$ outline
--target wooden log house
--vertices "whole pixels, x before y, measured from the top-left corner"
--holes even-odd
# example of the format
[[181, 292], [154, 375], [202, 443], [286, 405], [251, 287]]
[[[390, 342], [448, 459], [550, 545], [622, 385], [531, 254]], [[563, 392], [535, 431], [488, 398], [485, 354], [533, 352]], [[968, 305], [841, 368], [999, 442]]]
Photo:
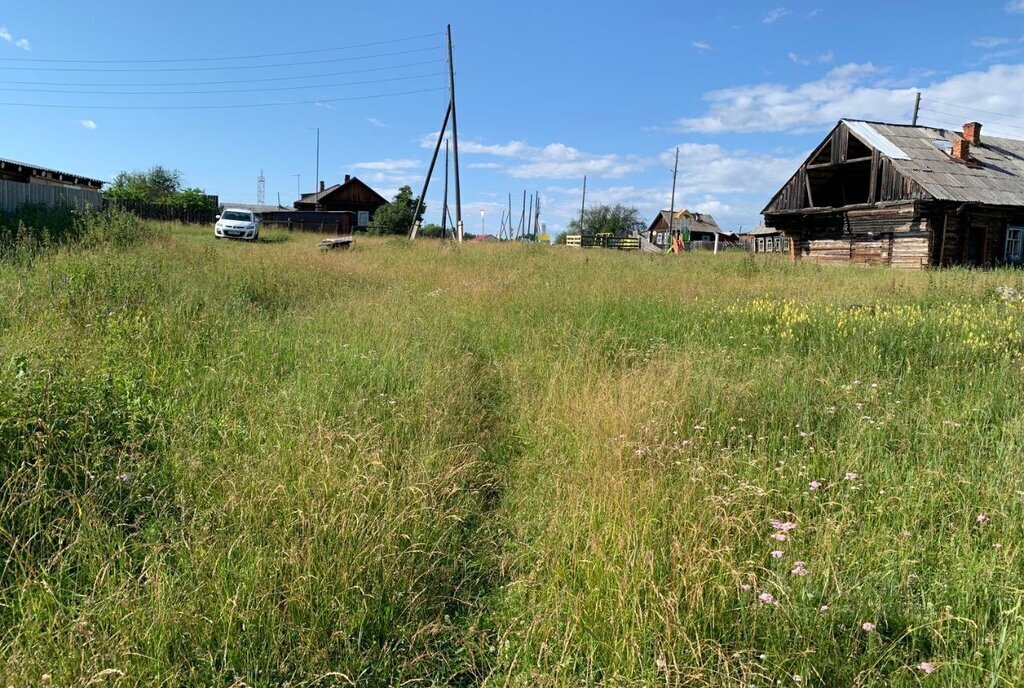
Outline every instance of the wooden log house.
[[783, 231], [789, 239], [792, 259], [819, 263], [879, 265], [906, 268], [959, 265], [984, 266], [1021, 263], [1024, 240], [1024, 141], [981, 135], [982, 125], [976, 122], [965, 124], [962, 131], [842, 119], [763, 210], [766, 224]]

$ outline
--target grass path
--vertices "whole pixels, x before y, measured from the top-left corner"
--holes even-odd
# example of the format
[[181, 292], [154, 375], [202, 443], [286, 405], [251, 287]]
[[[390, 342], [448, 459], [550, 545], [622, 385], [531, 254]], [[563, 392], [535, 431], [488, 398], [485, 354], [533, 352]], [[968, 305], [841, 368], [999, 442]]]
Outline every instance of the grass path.
[[667, 257], [550, 247], [467, 245], [361, 239], [351, 253], [318, 253], [312, 237], [276, 232], [257, 245], [215, 241], [205, 232], [175, 226], [137, 247], [66, 249], [23, 263], [0, 262], [0, 670], [4, 685], [207, 686], [479, 685], [572, 686], [1012, 686], [1024, 682], [1022, 482], [1024, 306], [997, 299], [996, 285], [1023, 286], [1020, 274], [829, 269], [740, 255]]

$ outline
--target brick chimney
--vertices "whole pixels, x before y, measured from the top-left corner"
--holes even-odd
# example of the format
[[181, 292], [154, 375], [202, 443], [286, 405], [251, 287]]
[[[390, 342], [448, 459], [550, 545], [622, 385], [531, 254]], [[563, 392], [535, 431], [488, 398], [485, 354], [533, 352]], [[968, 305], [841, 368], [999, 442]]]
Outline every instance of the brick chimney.
[[968, 162], [970, 159], [970, 141], [965, 138], [959, 138], [954, 141], [951, 155], [953, 158], [962, 162]]
[[351, 180], [351, 176], [348, 174], [347, 173], [344, 177], [344, 182], [347, 183]]
[[976, 146], [981, 144], [981, 131], [982, 127], [981, 123], [975, 122], [968, 122], [963, 125], [963, 136], [970, 144]]
[[325, 190], [325, 183], [322, 179], [319, 183], [319, 191], [322, 192]]

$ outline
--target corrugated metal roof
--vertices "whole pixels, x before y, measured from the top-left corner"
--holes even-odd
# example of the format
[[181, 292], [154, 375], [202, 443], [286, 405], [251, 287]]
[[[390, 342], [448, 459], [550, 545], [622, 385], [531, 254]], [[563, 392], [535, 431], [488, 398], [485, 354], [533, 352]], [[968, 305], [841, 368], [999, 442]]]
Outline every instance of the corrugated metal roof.
[[869, 123], [861, 121], [849, 120], [844, 120], [850, 130], [867, 144], [875, 148], [888, 157], [895, 160], [908, 160], [911, 158], [898, 146], [873, 129]]
[[905, 153], [906, 158], [892, 158], [882, 148], [878, 149], [892, 159], [895, 167], [901, 174], [917, 183], [938, 200], [981, 203], [993, 205], [1024, 206], [1024, 141], [1012, 139], [988, 136], [982, 131], [981, 144], [970, 148], [971, 157], [980, 165], [969, 166], [955, 160], [937, 145], [935, 141], [945, 141], [951, 144], [962, 137], [961, 132], [930, 127], [847, 121], [847, 126], [859, 125], [858, 129], [868, 128], [888, 143]]
[[78, 174], [62, 171], [22, 162], [4, 158], [0, 158], [0, 165], [19, 167], [39, 172], [49, 173], [48, 174], [73, 178], [102, 185], [107, 183], [106, 181]]

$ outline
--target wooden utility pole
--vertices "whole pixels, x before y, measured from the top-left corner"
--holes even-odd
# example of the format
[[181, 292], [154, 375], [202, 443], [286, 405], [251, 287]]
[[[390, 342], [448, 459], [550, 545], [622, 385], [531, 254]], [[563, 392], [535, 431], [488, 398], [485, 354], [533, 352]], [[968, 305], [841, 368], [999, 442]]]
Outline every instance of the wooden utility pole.
[[526, 223], [527, 223], [526, 206], [527, 191], [524, 188], [523, 195], [523, 200], [521, 217], [519, 225], [517, 234], [517, 238], [521, 237], [525, 233]]
[[913, 126], [917, 126], [918, 122], [922, 93], [917, 91], [916, 95], [912, 123]]
[[670, 243], [674, 233], [674, 220], [675, 200], [677, 179], [679, 155], [679, 147], [677, 147], [675, 153], [675, 159], [670, 206], [669, 231], [669, 237]]
[[525, 235], [528, 239], [533, 232], [532, 230], [533, 208], [534, 199], [532, 195], [530, 197], [530, 209], [527, 222], [527, 227]]
[[586, 200], [586, 195], [587, 177], [585, 174], [583, 182], [583, 189], [581, 209], [580, 216], [580, 234], [582, 235], [584, 232], [584, 225], [585, 221], [584, 217]]
[[320, 177], [319, 173], [320, 159], [320, 129], [318, 126], [316, 129], [316, 179], [314, 193], [318, 194], [316, 198], [315, 208], [318, 212], [321, 208], [320, 199]]
[[442, 221], [441, 227], [442, 231], [441, 238], [446, 239], [448, 200], [449, 174], [449, 142], [447, 138], [445, 141], [445, 176], [443, 198]]
[[[451, 115], [453, 111], [452, 104], [449, 103], [442, 126], [437, 143], [435, 147], [425, 180], [421, 194], [417, 202], [417, 206], [413, 215], [409, 236], [410, 240], [414, 240], [418, 234], [417, 221], [422, 211], [429, 185], [445, 133]], [[458, 238], [461, 240], [461, 231]]]
[[458, 138], [457, 127], [455, 79], [455, 73], [453, 59], [453, 47], [451, 25], [449, 24], [446, 30], [447, 37], [450, 92], [450, 103], [449, 107], [451, 118], [454, 161], [454, 174], [456, 205], [456, 229], [458, 242], [463, 243], [463, 230], [460, 175]]

